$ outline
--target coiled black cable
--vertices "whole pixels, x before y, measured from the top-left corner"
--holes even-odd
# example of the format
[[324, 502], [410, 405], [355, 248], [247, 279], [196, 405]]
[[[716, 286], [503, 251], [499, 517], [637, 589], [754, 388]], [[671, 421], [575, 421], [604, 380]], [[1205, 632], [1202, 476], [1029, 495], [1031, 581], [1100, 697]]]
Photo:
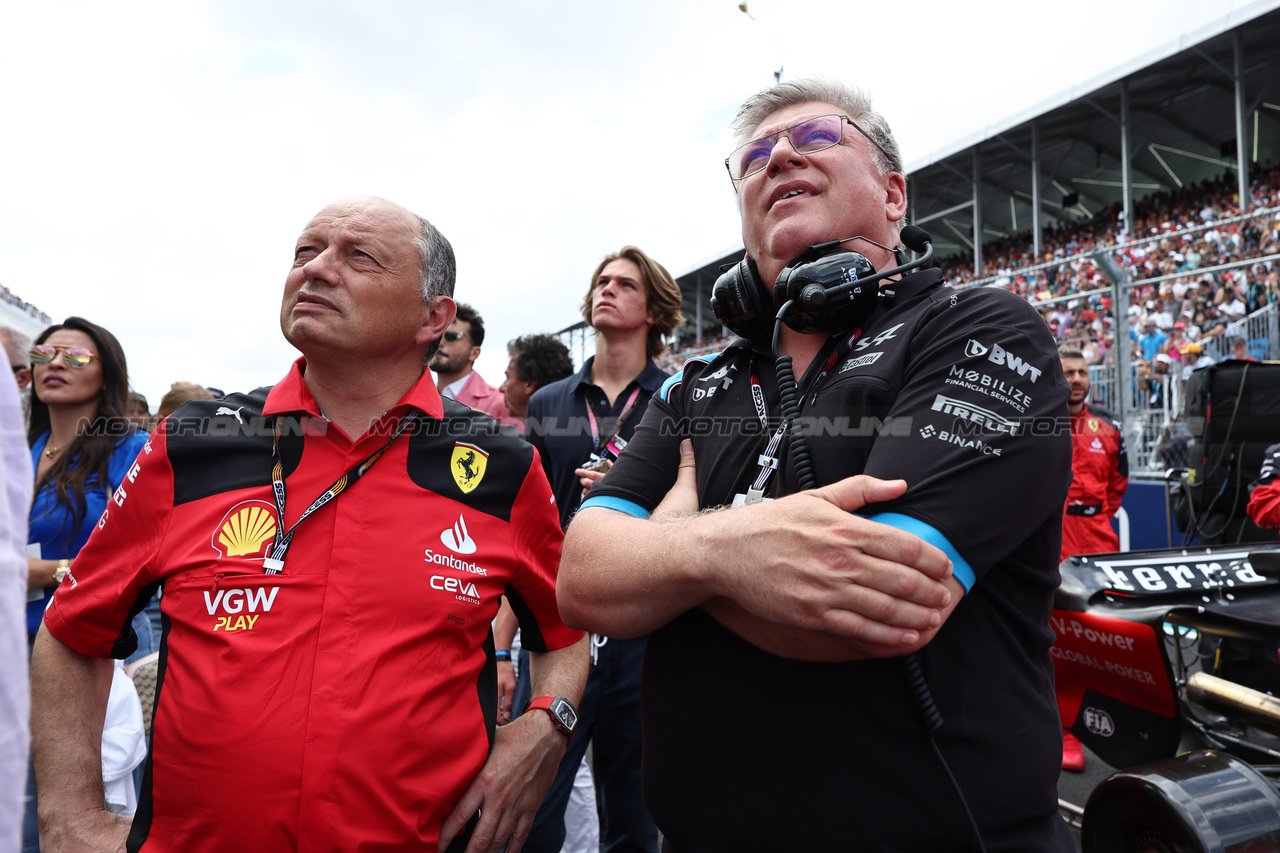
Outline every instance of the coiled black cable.
[[[800, 422], [800, 395], [791, 357], [778, 355], [780, 333], [784, 318], [795, 302], [787, 301], [776, 314], [772, 344], [783, 419], [789, 441], [789, 450], [798, 483], [802, 489], [812, 489], [818, 486], [809, 449]], [[957, 795], [980, 853], [985, 853], [986, 849], [976, 822], [961, 788], [939, 748], [934, 735], [944, 723], [924, 676], [916, 652], [897, 657], [898, 666], [907, 689], [915, 703], [931, 747]]]

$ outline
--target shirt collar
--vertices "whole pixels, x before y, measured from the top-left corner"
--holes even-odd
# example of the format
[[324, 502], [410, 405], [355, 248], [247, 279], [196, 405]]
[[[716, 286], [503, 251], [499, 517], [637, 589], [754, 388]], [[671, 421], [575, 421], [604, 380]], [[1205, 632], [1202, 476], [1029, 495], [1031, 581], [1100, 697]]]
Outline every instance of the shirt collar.
[[[656, 392], [669, 377], [667, 373], [657, 366], [653, 360], [649, 359], [640, 374], [632, 381], [638, 383], [645, 391]], [[569, 391], [574, 394], [581, 385], [595, 385], [591, 380], [591, 370], [594, 360], [594, 356], [590, 356], [586, 361], [583, 366], [572, 378]]]
[[472, 376], [474, 372], [469, 372], [461, 378], [447, 385], [443, 390], [443, 395], [456, 400], [460, 395]]
[[[263, 408], [263, 415], [272, 415], [287, 412], [302, 411], [317, 417], [322, 417], [319, 407], [303, 379], [306, 366], [305, 357], [299, 357], [294, 363], [288, 375], [270, 390]], [[443, 404], [429, 370], [424, 369], [418, 380], [390, 411], [406, 406], [412, 406], [438, 422], [443, 419]]]

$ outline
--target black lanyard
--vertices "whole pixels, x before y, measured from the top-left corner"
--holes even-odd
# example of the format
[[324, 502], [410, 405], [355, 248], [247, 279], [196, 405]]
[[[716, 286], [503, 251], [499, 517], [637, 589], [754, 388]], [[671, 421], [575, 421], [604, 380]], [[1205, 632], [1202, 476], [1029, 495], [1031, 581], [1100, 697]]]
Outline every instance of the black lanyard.
[[[778, 451], [786, 432], [785, 420], [772, 435], [763, 453], [759, 455], [757, 460], [760, 470], [753, 484], [747, 491], [745, 497], [745, 504], [757, 503], [763, 500], [764, 490], [771, 475], [779, 466]], [[763, 391], [758, 376], [754, 370], [753, 358], [751, 381], [751, 394], [757, 415], [767, 435], [769, 427], [768, 410]], [[818, 386], [827, 376], [842, 357], [842, 348], [838, 346], [829, 355], [820, 371], [810, 384], [806, 394], [815, 393]], [[843, 352], [847, 352], [862, 334], [862, 330], [858, 329], [850, 335], [843, 348]]]
[[269, 556], [264, 559], [264, 573], [269, 574], [279, 574], [283, 571], [285, 557], [298, 526], [313, 513], [345, 491], [373, 467], [388, 446], [406, 430], [421, 415], [418, 410], [412, 409], [401, 420], [386, 443], [379, 449], [341, 476], [313, 501], [287, 532], [283, 532], [286, 503], [286, 488], [283, 473], [283, 464], [278, 449], [278, 445], [283, 419], [278, 416], [275, 421], [272, 451], [273, 466], [272, 475], [273, 494], [278, 511], [279, 521]]

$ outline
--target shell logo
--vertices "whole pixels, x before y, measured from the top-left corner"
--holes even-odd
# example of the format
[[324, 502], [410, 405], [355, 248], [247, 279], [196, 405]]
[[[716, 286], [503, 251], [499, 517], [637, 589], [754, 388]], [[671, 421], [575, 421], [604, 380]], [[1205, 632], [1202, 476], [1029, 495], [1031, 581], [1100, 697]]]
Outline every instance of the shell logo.
[[239, 503], [230, 509], [216, 528], [211, 539], [211, 545], [221, 557], [246, 557], [251, 560], [262, 560], [278, 528], [274, 507], [263, 501], [252, 500]]

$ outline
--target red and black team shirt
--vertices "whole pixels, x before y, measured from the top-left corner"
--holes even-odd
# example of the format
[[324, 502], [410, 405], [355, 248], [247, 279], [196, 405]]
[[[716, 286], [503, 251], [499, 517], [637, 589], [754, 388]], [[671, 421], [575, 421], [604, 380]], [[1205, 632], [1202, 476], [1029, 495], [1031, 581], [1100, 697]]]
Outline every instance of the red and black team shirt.
[[[301, 360], [275, 388], [185, 406], [152, 435], [49, 608], [45, 624], [58, 639], [85, 655], [123, 657], [134, 644], [128, 619], [162, 586], [163, 633], [151, 755], [128, 848], [145, 851], [434, 849], [443, 818], [485, 762], [495, 721], [496, 681], [490, 624], [505, 593], [520, 617], [525, 644], [536, 652], [568, 646], [583, 636], [560, 622], [553, 592], [562, 541], [557, 509], [533, 448], [483, 414], [438, 396], [428, 372], [372, 431], [354, 442], [324, 419], [302, 380]], [[383, 445], [411, 406], [424, 413], [408, 432], [392, 442], [366, 475], [299, 525], [280, 574], [264, 574], [263, 561], [280, 524], [272, 491], [272, 425], [286, 418], [279, 445], [287, 490], [286, 531], [324, 489]]]
[[1081, 516], [1100, 515], [1110, 518], [1119, 508], [1128, 484], [1128, 464], [1126, 444], [1118, 418], [1112, 413], [1098, 405], [1086, 404], [1078, 414], [1072, 416], [1073, 456], [1073, 469], [1074, 475], [1068, 496], [1068, 507], [1098, 507], [1098, 512], [1081, 512]]
[[1266, 448], [1264, 453], [1265, 457], [1258, 479], [1250, 484], [1250, 499], [1247, 509], [1248, 516], [1262, 529], [1273, 529], [1280, 528], [1280, 485], [1276, 481], [1277, 472], [1280, 471], [1280, 444], [1275, 444]]

